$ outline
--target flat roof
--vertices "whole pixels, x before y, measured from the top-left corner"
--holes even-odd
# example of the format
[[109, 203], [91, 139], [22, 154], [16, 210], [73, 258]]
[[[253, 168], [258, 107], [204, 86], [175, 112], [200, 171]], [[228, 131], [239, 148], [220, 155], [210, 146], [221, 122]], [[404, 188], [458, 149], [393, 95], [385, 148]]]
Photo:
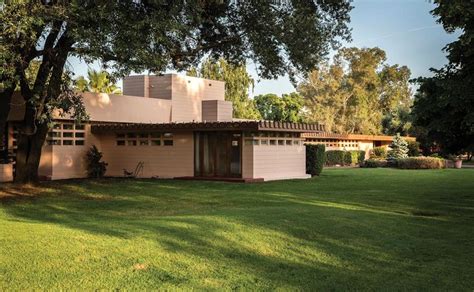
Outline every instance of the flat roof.
[[133, 130], [148, 131], [182, 131], [186, 130], [197, 131], [235, 131], [239, 130], [252, 131], [280, 131], [289, 132], [312, 133], [319, 133], [324, 131], [324, 126], [319, 124], [294, 123], [267, 121], [217, 121], [215, 122], [187, 122], [165, 123], [100, 123], [92, 124], [91, 129], [92, 133], [106, 133], [110, 131], [129, 131]]
[[[321, 138], [328, 139], [349, 140], [353, 140], [376, 141], [389, 141], [389, 142], [393, 141], [393, 136], [381, 135], [373, 135], [351, 134], [340, 134], [323, 132], [317, 133], [311, 133], [303, 133], [301, 137], [308, 138]], [[416, 141], [415, 137], [406, 136], [402, 136], [405, 140], [412, 141]]]

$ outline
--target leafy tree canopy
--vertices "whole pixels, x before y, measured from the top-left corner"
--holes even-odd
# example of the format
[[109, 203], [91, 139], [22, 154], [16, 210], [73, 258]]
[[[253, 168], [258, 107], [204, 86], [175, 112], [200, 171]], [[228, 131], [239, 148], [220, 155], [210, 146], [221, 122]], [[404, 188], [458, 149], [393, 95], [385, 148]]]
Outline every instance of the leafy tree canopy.
[[92, 70], [88, 70], [88, 80], [82, 76], [78, 77], [75, 81], [76, 88], [80, 91], [85, 92], [85, 91], [97, 93], [121, 94], [121, 90], [111, 79], [108, 72], [103, 70], [101, 71]]
[[419, 85], [415, 98], [413, 109], [413, 120], [416, 127], [421, 128], [420, 132], [424, 134], [423, 138], [425, 147], [432, 145], [439, 148], [443, 154], [457, 154], [468, 151], [474, 152], [474, 14], [474, 2], [458, 0], [446, 1], [436, 0], [437, 7], [431, 13], [438, 17], [438, 22], [442, 23], [447, 32], [454, 32], [457, 28], [462, 32], [458, 40], [449, 44], [445, 48], [449, 62], [446, 66], [438, 70], [432, 69], [435, 75], [429, 78], [420, 77], [416, 81]]
[[254, 98], [257, 108], [261, 115], [264, 120], [268, 120], [288, 122], [300, 122], [303, 120], [302, 116], [302, 112], [304, 103], [303, 99], [298, 93], [294, 92], [289, 94], [284, 94], [280, 97], [275, 94], [269, 94], [259, 95]]
[[[184, 70], [208, 55], [215, 59], [223, 57], [234, 64], [250, 59], [256, 63], [260, 76], [270, 78], [287, 73], [291, 76], [296, 72], [305, 72], [316, 65], [330, 48], [338, 45], [341, 39], [349, 39], [350, 30], [347, 25], [351, 8], [349, 0], [333, 1], [287, 1], [279, 3], [272, 1], [160, 1], [131, 0], [118, 1], [65, 0], [61, 1], [8, 1], [0, 7], [0, 61], [1, 66], [0, 79], [2, 86], [0, 94], [0, 128], [5, 124], [13, 89], [19, 84], [26, 104], [26, 115], [20, 126], [18, 143], [16, 181], [36, 180], [40, 154], [48, 130], [47, 123], [39, 118], [50, 114], [71, 78], [66, 66], [68, 57], [75, 56], [89, 62], [98, 61], [120, 75], [147, 70], [151, 72], [162, 72], [168, 69]], [[28, 84], [25, 73], [33, 59], [41, 62], [33, 85]]]
[[382, 120], [391, 118], [401, 111], [408, 111], [411, 104], [411, 92], [409, 84], [410, 71], [406, 66], [390, 65], [386, 64], [386, 55], [384, 51], [378, 48], [343, 48], [336, 54], [331, 63], [325, 62], [310, 71], [307, 78], [298, 85], [298, 92], [304, 97], [308, 120], [324, 123], [328, 131], [339, 133], [379, 134], [383, 133], [392, 134], [390, 128], [383, 128]]

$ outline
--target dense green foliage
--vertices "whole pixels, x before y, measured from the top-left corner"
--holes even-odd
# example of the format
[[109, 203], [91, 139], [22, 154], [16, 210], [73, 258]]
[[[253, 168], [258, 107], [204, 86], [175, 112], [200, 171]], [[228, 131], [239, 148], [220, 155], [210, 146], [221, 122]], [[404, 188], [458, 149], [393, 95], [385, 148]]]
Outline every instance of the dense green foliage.
[[330, 150], [326, 151], [326, 165], [331, 166], [338, 165], [342, 166], [346, 163], [344, 163], [345, 151], [341, 150]]
[[325, 145], [319, 144], [315, 144], [317, 145], [306, 145], [306, 172], [307, 174], [311, 174], [312, 176], [319, 175], [320, 175], [322, 171], [325, 164], [326, 155], [325, 154]]
[[392, 160], [396, 160], [406, 158], [408, 157], [409, 147], [408, 149], [408, 144], [398, 133], [397, 135], [393, 137], [393, 140], [389, 147], [390, 147], [390, 149], [387, 154], [387, 159]]
[[378, 146], [379, 147], [374, 147], [372, 150], [372, 155], [375, 158], [386, 158], [387, 154], [387, 151], [386, 147]]
[[[24, 119], [19, 125], [20, 131], [17, 154], [16, 177], [17, 182], [37, 181], [41, 152], [48, 130], [48, 119], [53, 111], [61, 105], [64, 109], [79, 113], [81, 103], [68, 101], [75, 96], [67, 93], [72, 75], [67, 68], [68, 59], [73, 56], [84, 59], [88, 63], [98, 61], [106, 68], [110, 68], [118, 75], [145, 71], [159, 73], [172, 69], [180, 71], [196, 65], [205, 55], [215, 59], [223, 57], [235, 65], [251, 59], [256, 65], [260, 77], [272, 78], [288, 73], [291, 77], [297, 72], [308, 72], [334, 47], [338, 47], [340, 39], [349, 39], [350, 31], [347, 24], [351, 7], [349, 0], [333, 2], [290, 1], [276, 5], [271, 2], [222, 1], [218, 2], [196, 1], [100, 1], [73, 0], [69, 1], [4, 1], [0, 11], [0, 69], [0, 103], [0, 128], [5, 125], [13, 90], [19, 85], [26, 107]], [[33, 61], [41, 62], [32, 87], [26, 78], [26, 72]]]
[[233, 117], [245, 119], [260, 119], [261, 115], [256, 108], [254, 102], [249, 97], [249, 90], [253, 90], [254, 82], [253, 78], [248, 74], [245, 63], [236, 65], [230, 64], [224, 59], [222, 58], [217, 61], [213, 61], [210, 59], [206, 59], [199, 68], [193, 67], [186, 73], [190, 76], [205, 78], [216, 80], [225, 81], [225, 99], [233, 103]]
[[397, 162], [397, 167], [403, 169], [440, 169], [445, 167], [445, 162], [443, 159], [432, 157], [407, 157], [409, 158], [398, 159]]
[[321, 176], [306, 180], [283, 181], [258, 184], [240, 184], [196, 181], [115, 179], [53, 182], [43, 183], [40, 189], [11, 189], [9, 185], [0, 185], [0, 196], [18, 196], [3, 199], [0, 205], [0, 230], [2, 244], [0, 250], [0, 290], [187, 290], [220, 290], [377, 291], [392, 290], [428, 291], [441, 290], [470, 291], [474, 285], [474, 257], [472, 223], [474, 200], [472, 173], [471, 169], [417, 170], [377, 169], [325, 169]]
[[407, 142], [408, 152], [408, 156], [413, 157], [420, 156], [420, 143], [416, 141], [409, 141]]
[[359, 165], [362, 167], [367, 168], [372, 168], [387, 167], [388, 165], [387, 160], [378, 158], [371, 158], [366, 160], [365, 160], [363, 164]]
[[120, 88], [112, 81], [108, 72], [103, 70], [102, 71], [98, 71], [91, 69], [93, 70], [88, 70], [88, 77], [87, 79], [82, 76], [78, 77], [75, 81], [75, 85], [78, 90], [84, 92], [104, 93], [111, 94], [121, 94]]
[[[353, 155], [352, 155], [353, 153], [349, 151], [345, 151], [344, 153], [343, 164], [345, 166], [350, 166], [353, 162]], [[357, 157], [356, 155], [355, 157]]]
[[433, 77], [417, 79], [419, 87], [416, 94], [413, 109], [414, 125], [422, 128], [424, 149], [433, 146], [440, 147], [443, 154], [457, 154], [468, 151], [474, 152], [474, 24], [474, 1], [455, 0], [449, 1], [436, 0], [437, 7], [431, 13], [438, 18], [438, 22], [442, 24], [445, 30], [450, 33], [460, 31], [459, 39], [445, 47], [449, 64], [438, 70], [433, 70], [435, 74]]
[[289, 94], [284, 94], [280, 97], [275, 94], [269, 94], [259, 95], [254, 98], [256, 106], [261, 115], [264, 120], [268, 120], [288, 122], [301, 122], [303, 118], [302, 117], [302, 113], [304, 102], [302, 98], [298, 93], [294, 92]]
[[308, 120], [324, 123], [327, 131], [338, 133], [380, 134], [384, 133], [395, 134], [396, 130], [409, 128], [408, 121], [404, 119], [411, 105], [411, 91], [409, 83], [410, 71], [406, 66], [390, 65], [386, 63], [386, 55], [384, 51], [378, 48], [343, 48], [334, 57], [332, 63], [322, 63], [309, 73], [307, 78], [298, 85], [298, 92], [305, 98]]
[[89, 178], [102, 178], [105, 174], [107, 166], [107, 162], [101, 161], [103, 156], [102, 152], [99, 151], [97, 147], [94, 145], [87, 151], [86, 156], [86, 165], [87, 173]]

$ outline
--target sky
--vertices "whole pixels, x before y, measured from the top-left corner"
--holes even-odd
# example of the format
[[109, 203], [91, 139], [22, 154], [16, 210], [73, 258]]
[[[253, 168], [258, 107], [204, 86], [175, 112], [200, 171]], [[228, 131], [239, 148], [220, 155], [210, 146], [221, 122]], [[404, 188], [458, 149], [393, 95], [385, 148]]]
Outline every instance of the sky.
[[[457, 39], [457, 34], [447, 34], [442, 27], [429, 12], [436, 6], [429, 0], [353, 0], [352, 4], [354, 8], [351, 12], [351, 21], [348, 26], [352, 28], [352, 42], [342, 44], [347, 47], [379, 47], [387, 53], [387, 64], [396, 64], [409, 66], [413, 78], [420, 76], [430, 76], [429, 68], [439, 68], [448, 62], [442, 49], [445, 45]], [[247, 70], [257, 82], [251, 95], [270, 93], [275, 93], [279, 95], [295, 91], [287, 76], [283, 76], [275, 80], [261, 80], [258, 76], [253, 65], [249, 64]], [[72, 60], [71, 65], [76, 75], [86, 75], [88, 66], [77, 60]], [[89, 66], [98, 70], [98, 64]]]

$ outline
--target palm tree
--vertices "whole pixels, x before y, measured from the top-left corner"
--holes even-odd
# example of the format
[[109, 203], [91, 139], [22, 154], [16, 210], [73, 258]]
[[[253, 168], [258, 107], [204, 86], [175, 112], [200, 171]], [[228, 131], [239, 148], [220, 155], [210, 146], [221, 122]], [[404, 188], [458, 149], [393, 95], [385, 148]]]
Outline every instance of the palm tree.
[[84, 91], [98, 93], [116, 94], [120, 94], [122, 93], [119, 87], [114, 83], [113, 83], [109, 77], [109, 73], [103, 70], [101, 71], [97, 71], [92, 69], [88, 71], [88, 77], [86, 80], [82, 75], [76, 79], [76, 87], [79, 91], [86, 92]]

